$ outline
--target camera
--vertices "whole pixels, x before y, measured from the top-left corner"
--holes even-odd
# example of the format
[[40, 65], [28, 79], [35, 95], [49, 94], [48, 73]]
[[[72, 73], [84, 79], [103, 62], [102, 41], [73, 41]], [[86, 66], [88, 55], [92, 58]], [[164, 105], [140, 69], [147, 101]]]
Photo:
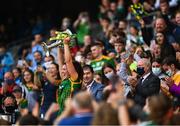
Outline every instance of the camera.
[[0, 119], [6, 120], [7, 121], [12, 124], [15, 124], [16, 122], [16, 117], [15, 113], [9, 114], [8, 114], [2, 113], [4, 114], [0, 114]]

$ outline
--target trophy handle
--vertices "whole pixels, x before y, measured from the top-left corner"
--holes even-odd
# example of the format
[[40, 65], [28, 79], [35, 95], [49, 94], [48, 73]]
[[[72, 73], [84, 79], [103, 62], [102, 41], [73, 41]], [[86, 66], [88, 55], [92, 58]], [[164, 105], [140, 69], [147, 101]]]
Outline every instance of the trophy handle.
[[44, 42], [41, 43], [41, 44], [45, 52], [46, 56], [49, 56], [50, 54], [49, 49], [46, 43]]

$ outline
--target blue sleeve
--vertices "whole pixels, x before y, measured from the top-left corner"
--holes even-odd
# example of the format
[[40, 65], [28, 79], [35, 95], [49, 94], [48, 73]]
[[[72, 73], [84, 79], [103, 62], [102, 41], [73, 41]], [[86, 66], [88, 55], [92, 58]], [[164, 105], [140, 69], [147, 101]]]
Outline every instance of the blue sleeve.
[[102, 85], [97, 89], [96, 98], [94, 98], [98, 101], [101, 101], [103, 98], [103, 92], [104, 86]]
[[118, 76], [125, 82], [127, 83], [128, 74], [127, 71], [126, 64], [125, 63], [121, 63], [120, 68], [120, 72]]
[[2, 64], [6, 66], [10, 66], [14, 64], [14, 60], [11, 54], [12, 53], [7, 53], [4, 59], [3, 60]]

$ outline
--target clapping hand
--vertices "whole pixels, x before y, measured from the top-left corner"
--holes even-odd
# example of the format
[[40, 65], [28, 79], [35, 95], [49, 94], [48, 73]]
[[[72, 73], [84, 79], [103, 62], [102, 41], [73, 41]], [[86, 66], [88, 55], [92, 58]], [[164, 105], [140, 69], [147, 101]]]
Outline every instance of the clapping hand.
[[129, 84], [133, 87], [136, 87], [137, 83], [137, 78], [133, 76], [129, 76], [127, 80]]
[[174, 81], [169, 77], [165, 77], [165, 81], [168, 86], [171, 87], [174, 83]]

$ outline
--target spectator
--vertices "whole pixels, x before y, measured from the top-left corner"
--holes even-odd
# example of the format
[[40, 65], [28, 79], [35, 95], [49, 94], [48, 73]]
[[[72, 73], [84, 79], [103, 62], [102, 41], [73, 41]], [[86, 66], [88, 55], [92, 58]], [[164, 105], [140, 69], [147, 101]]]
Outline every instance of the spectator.
[[99, 106], [98, 110], [96, 111], [92, 122], [93, 125], [117, 125], [119, 124], [118, 119], [117, 111], [113, 108], [112, 107], [110, 104], [106, 103], [101, 103]]
[[114, 47], [116, 52], [116, 60], [119, 64], [121, 61], [121, 57], [120, 59], [121, 53], [125, 51], [125, 43], [123, 39], [121, 38], [117, 39], [114, 43]]
[[88, 12], [81, 12], [79, 15], [78, 19], [74, 22], [73, 27], [74, 25], [74, 29], [76, 29], [77, 33], [78, 37], [77, 35], [78, 43], [79, 45], [83, 45], [84, 44], [83, 41], [84, 36], [90, 34], [91, 27], [90, 22], [89, 16]]
[[37, 69], [38, 66], [42, 66], [44, 62], [43, 59], [43, 54], [41, 52], [37, 51], [35, 53], [34, 51], [33, 57], [34, 55], [34, 60], [32, 64], [32, 67], [29, 68], [33, 70], [33, 71]]
[[4, 82], [3, 86], [1, 90], [1, 94], [6, 95], [12, 94], [13, 90], [13, 89], [16, 85], [16, 83], [15, 83], [13, 74], [10, 72], [6, 72], [4, 75]]
[[5, 45], [1, 43], [0, 46], [0, 81], [2, 82], [4, 74], [9, 71], [10, 71], [13, 64], [14, 64], [14, 60], [11, 53], [7, 51]]
[[110, 64], [107, 63], [103, 65], [102, 72], [102, 78], [103, 84], [107, 86], [112, 88], [113, 87], [112, 82], [114, 80], [112, 80], [115, 75], [116, 77], [116, 69]]
[[163, 60], [165, 57], [166, 56], [171, 56], [169, 55], [174, 56], [176, 55], [175, 52], [175, 51], [173, 47], [173, 46], [168, 43], [166, 37], [164, 33], [159, 32], [157, 33], [156, 34], [156, 44], [159, 44], [161, 49], [161, 53], [160, 56]]
[[45, 71], [42, 67], [41, 70], [35, 72], [35, 76], [34, 80], [36, 84], [38, 84], [42, 92], [42, 98], [40, 111], [41, 111], [40, 113], [43, 118], [45, 114], [52, 103], [56, 102], [56, 95], [58, 87], [58, 85], [57, 85], [59, 82], [60, 81], [59, 68], [58, 64], [57, 64], [53, 62], [52, 63], [51, 62], [46, 70], [46, 73]]
[[85, 92], [81, 92], [76, 95], [75, 96], [72, 100], [72, 102], [70, 106], [73, 107], [69, 110], [74, 110], [73, 115], [69, 117], [66, 117], [60, 121], [58, 125], [89, 125], [91, 124], [92, 116], [93, 118], [92, 111], [92, 99], [89, 93]]
[[127, 36], [127, 40], [126, 43], [127, 49], [130, 45], [131, 47], [131, 44], [142, 45], [144, 42], [142, 36], [139, 35], [139, 31], [137, 27], [132, 25], [130, 28], [130, 32]]
[[[180, 91], [180, 87], [179, 89], [180, 85], [179, 86], [180, 82], [180, 72], [178, 68], [178, 65], [175, 58], [171, 57], [168, 57], [164, 59], [163, 62], [163, 68], [165, 72], [166, 70], [166, 74], [169, 76], [165, 78], [166, 83], [169, 87], [169, 91], [175, 98], [176, 96], [179, 102]], [[178, 101], [177, 104], [179, 105]]]
[[53, 55], [48, 55], [50, 56], [45, 56], [44, 59], [43, 67], [44, 69], [48, 69], [49, 65], [54, 62], [55, 62], [55, 59]]
[[5, 116], [9, 119], [7, 121], [11, 123], [11, 124], [15, 124], [16, 120], [17, 122], [18, 117], [18, 113], [16, 101], [14, 96], [13, 95], [9, 95], [5, 96], [2, 100], [2, 107], [4, 111], [3, 115], [2, 113], [0, 114]]
[[[163, 17], [157, 17], [155, 21], [154, 30], [154, 34], [158, 32], [166, 33], [165, 36], [167, 37], [167, 41], [168, 43], [173, 45], [174, 48], [176, 42], [172, 34], [171, 35], [171, 31], [168, 31], [169, 29], [165, 20]], [[151, 30], [149, 30], [145, 28], [145, 24], [143, 20], [140, 20], [141, 27], [142, 33], [143, 38], [147, 45], [150, 45], [151, 44], [150, 41], [153, 37], [153, 36], [150, 31]]]
[[97, 101], [101, 101], [103, 97], [103, 91], [104, 85], [101, 84], [96, 82], [93, 78], [94, 72], [92, 67], [88, 65], [85, 65], [83, 68], [83, 86], [85, 86], [86, 90], [90, 92], [95, 100]]
[[21, 126], [22, 124], [22, 126], [25, 125], [38, 125], [39, 123], [39, 119], [30, 113], [26, 115], [21, 117], [16, 124]]
[[15, 82], [17, 85], [21, 85], [22, 81], [21, 73], [21, 69], [19, 68], [14, 68], [12, 71], [13, 75], [15, 79]]
[[15, 109], [17, 109], [17, 106], [15, 98], [11, 95], [7, 96], [6, 95], [3, 99], [3, 105], [2, 103], [3, 107], [2, 108], [4, 109], [4, 113], [10, 113], [11, 114], [15, 112]]
[[109, 57], [106, 56], [102, 54], [102, 48], [101, 44], [97, 43], [94, 43], [91, 47], [92, 54], [94, 59], [91, 61], [91, 65], [93, 68], [94, 72], [100, 73], [102, 72], [100, 72], [104, 64], [107, 63], [111, 64], [114, 68], [115, 65], [114, 60], [109, 58]]
[[166, 76], [163, 72], [161, 63], [160, 59], [156, 59], [152, 61], [152, 70], [153, 74], [159, 77], [160, 79], [165, 77]]
[[175, 30], [174, 28], [173, 34], [177, 42], [180, 43], [180, 39], [178, 35], [180, 32], [180, 11], [178, 10], [175, 15]]
[[66, 17], [62, 19], [61, 30], [65, 31], [67, 29], [74, 30], [70, 27], [72, 27], [71, 24], [71, 19], [67, 17]]
[[147, 97], [152, 95], [155, 94], [159, 93], [160, 87], [160, 82], [159, 78], [158, 78], [153, 74], [152, 73], [150, 70], [151, 66], [151, 64], [149, 60], [144, 58], [144, 59], [139, 60], [138, 63], [137, 72], [140, 77], [135, 89], [136, 90], [134, 98], [135, 102], [143, 107], [145, 105], [145, 101]]
[[23, 91], [23, 97], [25, 97], [28, 101], [28, 109], [31, 111], [35, 104], [36, 100], [38, 100], [38, 91], [39, 89], [38, 84], [37, 86], [34, 82], [34, 74], [31, 70], [27, 70], [23, 72], [23, 76], [22, 76], [23, 78], [21, 87]]
[[[169, 99], [166, 97], [162, 95], [154, 95], [156, 96], [152, 96], [148, 98], [148, 106], [150, 111], [149, 115], [152, 122], [150, 122], [154, 125], [167, 125], [172, 117], [173, 117], [172, 108], [172, 104], [170, 100], [171, 99]], [[165, 116], [165, 115], [169, 115], [170, 116]], [[162, 118], [163, 117], [165, 118]]]

